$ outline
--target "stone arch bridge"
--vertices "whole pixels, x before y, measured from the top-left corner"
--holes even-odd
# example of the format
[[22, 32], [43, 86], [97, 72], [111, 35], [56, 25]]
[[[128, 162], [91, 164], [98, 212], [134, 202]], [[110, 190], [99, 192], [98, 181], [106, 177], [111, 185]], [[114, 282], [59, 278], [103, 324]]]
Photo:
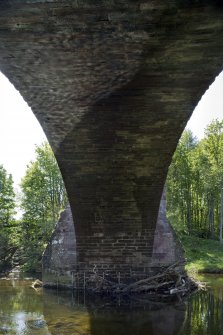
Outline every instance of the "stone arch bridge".
[[[153, 268], [160, 265], [159, 255], [152, 260], [154, 238], [157, 221], [166, 221], [163, 208], [157, 220], [160, 201], [169, 164], [179, 138], [194, 108], [205, 91], [222, 69], [223, 55], [223, 9], [220, 1], [190, 0], [66, 0], [5, 0], [0, 2], [0, 69], [14, 85], [32, 109], [43, 128], [54, 151], [65, 182], [75, 223], [76, 241], [75, 265], [80, 274], [90, 272], [93, 268], [113, 275], [118, 272], [121, 277], [146, 276]], [[172, 236], [169, 228], [161, 228], [168, 236]]]

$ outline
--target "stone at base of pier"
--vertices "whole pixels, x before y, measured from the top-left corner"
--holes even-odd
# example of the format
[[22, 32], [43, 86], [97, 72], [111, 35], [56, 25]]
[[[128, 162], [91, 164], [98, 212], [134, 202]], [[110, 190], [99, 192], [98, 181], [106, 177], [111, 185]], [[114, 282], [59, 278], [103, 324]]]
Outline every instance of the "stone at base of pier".
[[177, 271], [183, 273], [184, 253], [172, 229], [168, 223], [166, 217], [165, 196], [163, 196], [161, 201], [159, 213], [155, 232], [149, 229], [133, 234], [123, 234], [107, 237], [100, 233], [95, 234], [91, 236], [86, 236], [76, 241], [73, 221], [70, 206], [62, 213], [54, 232], [43, 256], [43, 281], [45, 287], [75, 289], [91, 289], [93, 279], [97, 277], [119, 284], [129, 284], [155, 275], [171, 265], [176, 263], [180, 264]]

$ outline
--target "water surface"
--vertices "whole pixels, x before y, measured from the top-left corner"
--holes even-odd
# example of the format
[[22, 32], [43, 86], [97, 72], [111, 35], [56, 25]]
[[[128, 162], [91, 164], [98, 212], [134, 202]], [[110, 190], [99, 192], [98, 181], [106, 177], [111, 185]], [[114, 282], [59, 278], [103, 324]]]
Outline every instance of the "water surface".
[[33, 335], [76, 335], [80, 334], [87, 335], [165, 335], [223, 335], [223, 276], [207, 276], [201, 279], [209, 282], [210, 288], [207, 292], [202, 292], [194, 294], [185, 301], [177, 300], [169, 303], [153, 302], [144, 299], [124, 300], [120, 299], [114, 300], [98, 298], [88, 297], [83, 293], [75, 294], [71, 292], [59, 292], [51, 290], [35, 290], [30, 288], [31, 282], [23, 280], [0, 280], [0, 334]]

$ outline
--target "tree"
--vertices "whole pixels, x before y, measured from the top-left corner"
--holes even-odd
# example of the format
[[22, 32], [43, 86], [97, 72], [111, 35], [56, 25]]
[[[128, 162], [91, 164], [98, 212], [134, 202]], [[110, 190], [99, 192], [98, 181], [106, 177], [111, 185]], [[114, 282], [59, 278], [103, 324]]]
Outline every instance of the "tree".
[[205, 131], [205, 138], [198, 142], [190, 131], [186, 130], [183, 134], [180, 140], [171, 165], [169, 171], [167, 181], [167, 209], [178, 222], [178, 227], [190, 234], [198, 234], [198, 236], [216, 238], [218, 235], [221, 242], [222, 240], [223, 218], [223, 125], [223, 121], [213, 120], [208, 126]]
[[8, 175], [6, 170], [4, 169], [2, 165], [0, 167], [0, 224], [1, 228], [4, 227], [8, 226], [10, 224], [10, 220], [13, 218], [15, 207], [15, 199], [14, 201], [15, 196], [13, 188], [13, 182], [12, 177], [10, 174]]
[[181, 224], [181, 228], [191, 233], [192, 228], [193, 202], [193, 185], [192, 183], [193, 177], [192, 158], [193, 152], [197, 145], [197, 141], [190, 130], [186, 130], [183, 134], [180, 140], [176, 151], [173, 157], [172, 163], [169, 170], [167, 181], [167, 193], [168, 209], [171, 213], [171, 211], [178, 212], [180, 217]]
[[223, 186], [223, 122], [216, 119], [211, 122], [206, 129], [205, 134], [205, 139], [204, 143], [207, 156], [210, 162], [210, 167], [211, 176], [212, 180], [210, 184], [212, 187], [211, 197], [214, 199], [215, 206], [215, 210], [216, 224], [219, 229], [219, 238], [222, 243], [223, 209], [223, 194], [222, 190]]
[[30, 163], [27, 168], [25, 175], [21, 182], [22, 194], [23, 192], [21, 206], [24, 212], [22, 219], [22, 234], [21, 245], [26, 246], [26, 251], [29, 261], [28, 267], [35, 268], [41, 258], [42, 253], [49, 240], [60, 213], [65, 208], [67, 201], [67, 197], [63, 181], [54, 155], [48, 143], [44, 143], [36, 148], [36, 160]]
[[15, 250], [14, 239], [13, 241], [14, 233], [14, 228], [15, 222], [14, 218], [15, 210], [15, 196], [13, 188], [13, 183], [12, 176], [9, 174], [7, 172], [1, 164], [0, 169], [0, 251], [1, 269], [6, 266], [7, 266], [12, 255]]

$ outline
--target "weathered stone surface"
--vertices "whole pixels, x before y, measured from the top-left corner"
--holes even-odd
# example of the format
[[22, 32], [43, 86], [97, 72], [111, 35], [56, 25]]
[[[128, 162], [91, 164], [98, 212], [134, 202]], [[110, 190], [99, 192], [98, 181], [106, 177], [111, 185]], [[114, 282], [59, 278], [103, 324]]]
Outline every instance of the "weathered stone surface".
[[166, 196], [164, 191], [161, 199], [156, 228], [154, 238], [152, 260], [151, 266], [160, 267], [160, 268], [168, 266], [175, 263], [179, 263], [181, 267], [185, 261], [183, 249], [177, 237], [169, 223], [166, 216]]
[[76, 258], [77, 254], [76, 247], [76, 241], [74, 228], [74, 224], [71, 211], [69, 205], [61, 214], [60, 218], [56, 226], [51, 238], [43, 255], [42, 261], [43, 271], [42, 275], [44, 284], [50, 286], [61, 286], [72, 287], [72, 280], [73, 276], [71, 272], [76, 271], [77, 266], [77, 262]]
[[[89, 269], [101, 255], [105, 258], [107, 244], [115, 239], [122, 244], [125, 237], [132, 248], [146, 239], [148, 248], [144, 255], [140, 251], [138, 258], [138, 271], [151, 260], [154, 234], [161, 195], [169, 164], [182, 130], [203, 93], [222, 69], [223, 41], [223, 12], [219, 1], [141, 0], [80, 0], [76, 1], [66, 0], [6, 0], [0, 2], [0, 69], [16, 87], [30, 106], [43, 127], [56, 155], [67, 189], [75, 223], [78, 263], [82, 270]], [[132, 255], [123, 251], [122, 255], [118, 252], [113, 258], [114, 271], [125, 271], [121, 264], [132, 264]], [[94, 246], [100, 244], [101, 254], [94, 252]]]
[[148, 242], [148, 235], [144, 236], [130, 237], [124, 236], [106, 238], [103, 234], [99, 233], [91, 239], [87, 238], [84, 245], [85, 253], [84, 268], [76, 257], [81, 248], [76, 246], [74, 227], [70, 206], [63, 212], [50, 241], [43, 256], [43, 281], [45, 286], [55, 287], [80, 288], [86, 287], [89, 277], [96, 273], [104, 277], [117, 281], [130, 282], [157, 272], [162, 268], [178, 262], [184, 262], [184, 253], [171, 228], [167, 221], [166, 214], [166, 201], [164, 193], [161, 200], [152, 251], [152, 257], [148, 259], [150, 252], [151, 246]]

